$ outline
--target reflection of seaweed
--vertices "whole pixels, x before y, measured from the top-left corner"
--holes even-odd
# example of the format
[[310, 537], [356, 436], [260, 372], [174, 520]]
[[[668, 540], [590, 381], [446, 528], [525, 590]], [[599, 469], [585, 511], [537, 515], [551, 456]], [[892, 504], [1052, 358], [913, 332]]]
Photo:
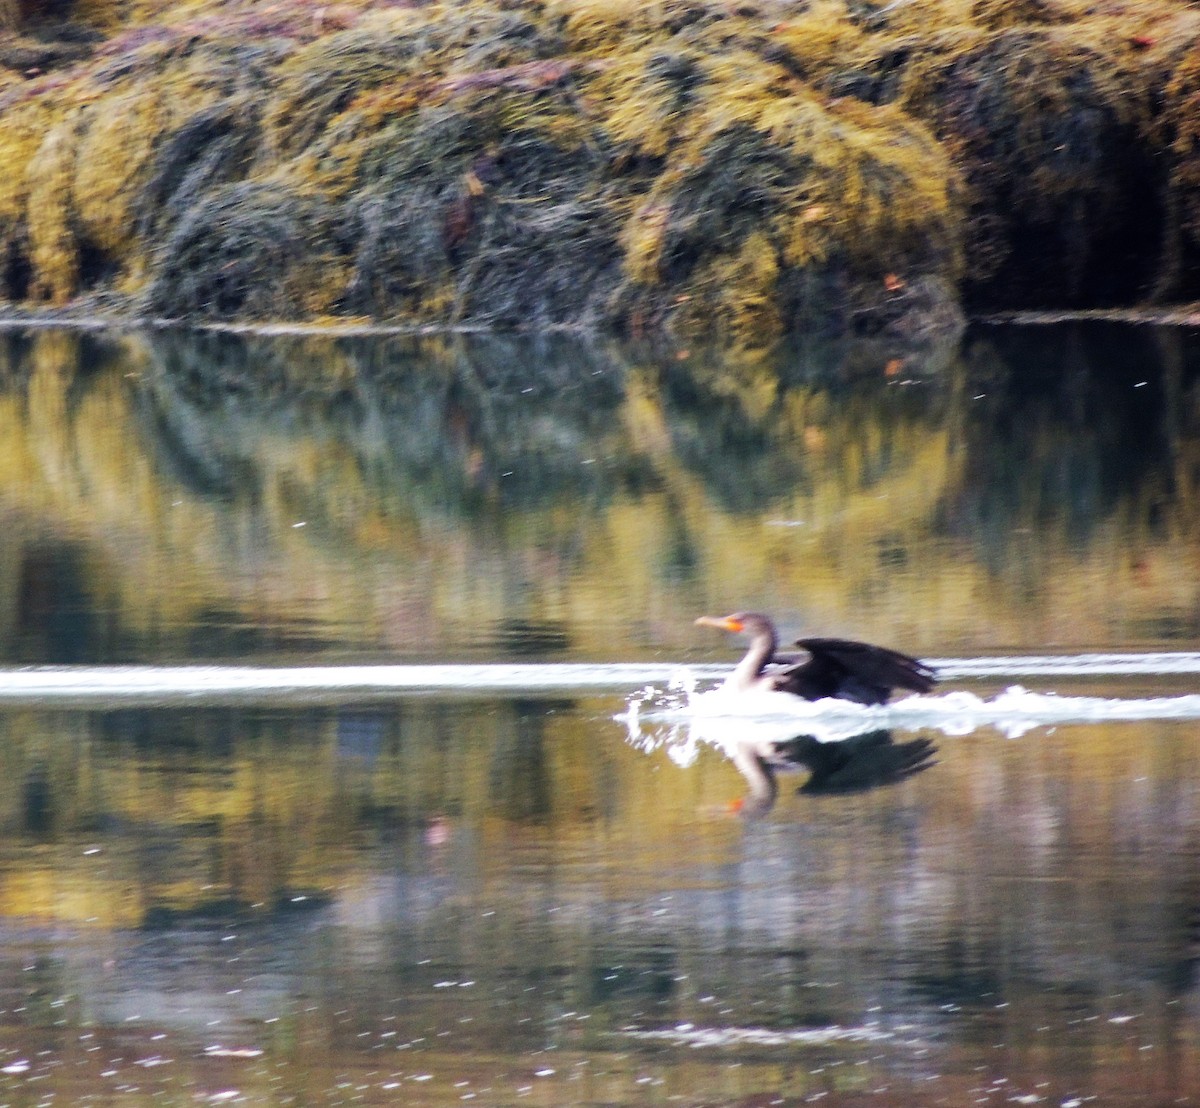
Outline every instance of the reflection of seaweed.
[[[851, 347], [833, 344], [798, 354], [793, 350], [782, 351], [776, 360], [759, 363], [743, 381], [738, 378], [737, 367], [722, 363], [665, 364], [659, 379], [675, 450], [682, 464], [702, 478], [706, 488], [723, 507], [737, 513], [753, 513], [796, 494], [810, 493], [817, 478], [830, 473], [831, 460], [824, 452], [815, 456], [805, 449], [804, 432], [825, 440], [827, 428], [845, 428], [847, 445], [858, 458], [858, 479], [864, 489], [910, 462], [908, 451], [895, 450], [890, 441], [909, 426], [937, 426], [944, 418], [944, 408], [953, 395], [945, 377], [931, 376], [922, 390], [896, 389], [881, 371], [855, 378], [850, 363]], [[800, 397], [820, 398], [808, 427], [796, 428], [793, 417]], [[875, 429], [881, 438], [874, 451], [862, 450], [860, 430], [866, 426]], [[907, 371], [920, 377], [919, 363]]]
[[[660, 378], [674, 445], [682, 463], [700, 476], [721, 503], [734, 511], [751, 511], [790, 492], [807, 488], [811, 484], [804, 457], [772, 436], [772, 424], [778, 425], [778, 400], [782, 395], [782, 386], [777, 380], [766, 383], [772, 394], [770, 419], [753, 418], [738, 391], [710, 388], [692, 369], [666, 368]], [[718, 370], [719, 377], [733, 377], [727, 370]]]
[[[150, 423], [147, 435], [167, 470], [204, 495], [245, 495], [263, 480], [255, 457], [265, 436], [322, 438], [347, 450], [383, 511], [415, 505], [433, 515], [471, 519], [504, 508], [532, 509], [563, 502], [601, 508], [621, 492], [636, 495], [660, 487], [664, 476], [654, 457], [629, 440], [621, 416], [628, 366], [617, 346], [593, 347], [563, 336], [441, 340], [357, 339], [333, 343], [165, 333], [151, 338], [158, 370], [143, 401]], [[946, 515], [948, 527], [1009, 534], [1014, 527], [1066, 516], [1068, 533], [1080, 541], [1163, 459], [1164, 442], [1147, 443], [1146, 427], [1161, 426], [1162, 395], [1155, 387], [1133, 389], [1157, 353], [1138, 335], [1091, 330], [1060, 333], [990, 332], [991, 381], [968, 422], [970, 479]], [[864, 370], [846, 346], [833, 344], [744, 363], [696, 356], [685, 364], [666, 358], [641, 361], [665, 417], [674, 455], [726, 509], [750, 514], [805, 491], [838, 460], [835, 449], [852, 450], [857, 468], [845, 475], [865, 491], [913, 461], [899, 439], [918, 426], [941, 427], [954, 400], [953, 373], [924, 378], [923, 388], [897, 388], [886, 372]], [[870, 452], [859, 447], [862, 427], [876, 429]], [[815, 454], [801, 439], [810, 434], [823, 445]], [[972, 373], [987, 360], [977, 344]], [[805, 404], [804, 424], [797, 425], [797, 400]], [[319, 519], [318, 505], [305, 505], [309, 518]], [[906, 376], [920, 377], [919, 366], [905, 367]]]
[[[418, 504], [437, 516], [478, 516], [499, 508], [535, 508], [562, 502], [601, 508], [619, 494], [639, 495], [662, 486], [663, 473], [656, 457], [631, 439], [621, 411], [627, 400], [628, 355], [614, 344], [597, 346], [554, 334], [537, 338], [359, 339], [314, 343], [166, 332], [153, 336], [153, 400], [143, 400], [151, 422], [147, 430], [168, 471], [187, 478], [188, 487], [222, 496], [236, 483], [244, 491], [262, 479], [243, 471], [267, 433], [290, 438], [306, 434], [345, 445], [381, 506]], [[856, 419], [897, 425], [930, 419], [929, 395], [889, 388], [886, 374], [870, 373], [868, 395], [849, 398], [852, 345], [831, 343], [797, 358], [795, 350], [744, 361], [697, 354], [685, 366], [667, 354], [640, 356], [640, 372], [664, 410], [674, 453], [724, 505], [745, 513], [761, 509], [811, 484], [811, 460], [797, 448], [789, 392], [799, 380], [815, 395], [835, 386]], [[684, 569], [694, 558], [683, 543], [677, 560]], [[904, 460], [881, 455], [875, 462], [888, 468]], [[320, 509], [309, 504], [305, 518], [319, 519]], [[883, 474], [864, 471], [863, 480], [875, 481]]]
[[204, 497], [228, 499], [253, 497], [256, 480], [251, 467], [224, 451], [219, 439], [214, 440], [208, 425], [191, 418], [192, 410], [186, 406], [170, 403], [160, 394], [143, 391], [138, 394], [147, 423], [153, 433], [146, 436], [160, 471], [194, 494]]
[[23, 384], [27, 380], [32, 364], [31, 355], [35, 337], [30, 332], [6, 329], [0, 332], [0, 379], [7, 388], [19, 382]]
[[[449, 345], [407, 339], [346, 341], [331, 352], [327, 344], [314, 349], [298, 343], [168, 333], [154, 337], [156, 411], [173, 413], [174, 440], [168, 455], [179, 455], [178, 439], [190, 439], [189, 465], [194, 472], [233, 473], [237, 451], [256, 448], [266, 428], [288, 436], [306, 433], [345, 443], [356, 458], [364, 480], [386, 506], [400, 489], [439, 514], [473, 514], [487, 501], [531, 506], [561, 498], [581, 497], [594, 504], [607, 501], [638, 463], [621, 459], [607, 441], [620, 430], [615, 414], [621, 399], [620, 368], [596, 349], [553, 338], [536, 340], [460, 339]], [[333, 363], [351, 366], [349, 378], [320, 387], [321, 369], [307, 374], [302, 367], [323, 360], [326, 379]], [[162, 432], [152, 425], [150, 437], [161, 440]]]
[[375, 460], [409, 476], [414, 489], [439, 487], [442, 509], [458, 504], [477, 508], [483, 498], [512, 506], [531, 506], [580, 496], [593, 505], [603, 505], [625, 482], [625, 470], [638, 464], [619, 449], [620, 423], [616, 415], [623, 396], [623, 365], [609, 350], [554, 338], [535, 340], [466, 340], [452, 344], [447, 356], [429, 359], [430, 348], [404, 342], [351, 343], [344, 348], [359, 372], [364, 394], [374, 406], [386, 435]]

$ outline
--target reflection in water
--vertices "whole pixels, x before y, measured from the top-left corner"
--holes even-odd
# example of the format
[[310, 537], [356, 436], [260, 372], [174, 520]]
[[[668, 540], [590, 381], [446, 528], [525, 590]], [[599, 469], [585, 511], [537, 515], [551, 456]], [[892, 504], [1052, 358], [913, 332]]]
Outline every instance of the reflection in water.
[[774, 805], [778, 792], [777, 773], [806, 769], [810, 775], [797, 791], [809, 795], [841, 794], [863, 791], [897, 783], [932, 766], [936, 750], [932, 740], [921, 738], [897, 744], [888, 730], [877, 730], [834, 742], [822, 742], [813, 736], [801, 735], [763, 748], [752, 741], [735, 741], [729, 751], [733, 763], [746, 780], [749, 788], [747, 799], [740, 809], [748, 815], [764, 814]]
[[[391, 711], [158, 711], [0, 715], [0, 1023], [5, 1053], [0, 1081], [9, 1098], [53, 1092], [65, 1102], [106, 1089], [132, 1103], [233, 1091], [253, 1102], [331, 1102], [352, 1086], [366, 1103], [458, 1103], [465, 1091], [488, 1103], [538, 1096], [546, 1103], [641, 1104], [656, 1080], [689, 1104], [873, 1097], [903, 1105], [970, 1102], [970, 1090], [1060, 1102], [1075, 1096], [1128, 1105], [1199, 1093], [1194, 955], [1200, 892], [1184, 859], [1196, 844], [1200, 776], [1190, 727], [1149, 723], [1039, 731], [1018, 742], [972, 737], [943, 742], [937, 768], [886, 788], [783, 799], [767, 819], [747, 822], [712, 815], [737, 779], [725, 758], [701, 756], [686, 770], [611, 741], [614, 701], [409, 702]], [[39, 780], [50, 821], [34, 834], [26, 828], [29, 780]], [[888, 749], [887, 735], [862, 736], [862, 752]]]
[[836, 350], [800, 350], [731, 362], [693, 351], [680, 358], [566, 340], [274, 340], [168, 332], [112, 338], [51, 331], [0, 335], [0, 502], [6, 515], [0, 612], [10, 661], [97, 661], [347, 652], [449, 660], [494, 655], [607, 660], [700, 649], [686, 614], [739, 602], [836, 635], [907, 644], [915, 653], [1147, 645], [1191, 635], [1198, 604], [1193, 445], [1200, 440], [1196, 356], [1181, 336], [1157, 344], [1149, 329], [1078, 328], [1030, 333], [992, 328], [971, 337], [962, 357], [934, 367], [856, 364]]
[[[669, 692], [664, 699], [653, 688], [631, 696], [627, 710], [619, 719], [627, 727], [627, 740], [633, 748], [649, 752], [665, 748], [677, 765], [691, 766], [703, 745], [720, 750], [744, 778], [747, 794], [733, 806], [746, 816], [763, 816], [774, 807], [779, 793], [778, 775], [808, 770], [809, 777], [796, 791], [808, 795], [842, 795], [896, 784], [932, 766], [937, 752], [933, 740], [923, 737], [896, 743], [890, 728], [877, 726], [880, 706], [828, 699], [812, 703], [770, 690], [730, 692], [729, 681], [707, 693], [694, 693], [694, 682], [681, 682], [684, 696]], [[937, 698], [907, 699], [905, 706], [921, 705], [930, 719], [957, 722], [956, 715], [946, 716]], [[643, 706], [657, 697], [667, 710], [644, 712]], [[796, 733], [802, 727], [816, 734]]]
[[[729, 819], [726, 799], [746, 786], [713, 734], [746, 744], [748, 722], [680, 711], [649, 690], [642, 718], [619, 698], [557, 683], [472, 697], [448, 683], [372, 707], [364, 695], [329, 694], [328, 703], [116, 708], [111, 692], [74, 710], [33, 697], [0, 711], [0, 1100], [10, 1103], [642, 1103], [1167, 1104], [1200, 1097], [1200, 1012], [1196, 976], [1200, 789], [1192, 654], [1171, 674], [1128, 653], [1192, 647], [1197, 629], [1200, 350], [1186, 334], [1074, 327], [1061, 331], [980, 330], [958, 356], [927, 368], [830, 348], [735, 360], [545, 340], [275, 340], [176, 335], [0, 334], [0, 649], [7, 664], [143, 662], [162, 696], [163, 661], [230, 660], [207, 676], [243, 681], [250, 666], [392, 662], [636, 663], [654, 671], [718, 654], [690, 625], [693, 613], [744, 604], [832, 634], [897, 643], [948, 662], [943, 677], [998, 684], [761, 720], [769, 769], [806, 762], [810, 784], [752, 820]], [[678, 742], [626, 744], [612, 718], [624, 709], [628, 729], [682, 729]], [[1020, 665], [1035, 688], [995, 692]]]
[[15, 595], [14, 631], [18, 642], [37, 642], [41, 659], [48, 663], [76, 663], [86, 661], [89, 646], [101, 638], [95, 625], [96, 613], [84, 583], [86, 579], [82, 551], [70, 544], [32, 543], [21, 552]]

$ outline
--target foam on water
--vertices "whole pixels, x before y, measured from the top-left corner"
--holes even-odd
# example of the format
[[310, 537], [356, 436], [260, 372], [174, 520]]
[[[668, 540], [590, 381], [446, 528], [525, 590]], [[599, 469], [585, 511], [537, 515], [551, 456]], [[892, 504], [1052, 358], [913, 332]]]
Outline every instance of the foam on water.
[[753, 726], [758, 734], [783, 740], [802, 733], [824, 741], [837, 741], [881, 728], [909, 731], [936, 730], [947, 736], [962, 736], [990, 726], [1013, 739], [1039, 727], [1098, 722], [1200, 719], [1200, 694], [1145, 698], [1107, 698], [1032, 692], [1020, 686], [1012, 686], [987, 699], [967, 691], [902, 698], [885, 706], [869, 707], [838, 700], [785, 702], [728, 697], [720, 693], [700, 693], [685, 704], [672, 703], [671, 693], [651, 700], [633, 698], [620, 720], [628, 726], [632, 743], [646, 749], [678, 743], [680, 728], [707, 734]]

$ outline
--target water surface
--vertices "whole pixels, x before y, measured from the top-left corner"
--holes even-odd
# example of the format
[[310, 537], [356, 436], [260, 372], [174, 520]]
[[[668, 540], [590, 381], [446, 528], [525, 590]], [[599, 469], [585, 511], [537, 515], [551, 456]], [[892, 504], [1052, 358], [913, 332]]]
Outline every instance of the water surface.
[[[1186, 333], [1107, 327], [980, 331], [928, 364], [898, 363], [885, 350], [817, 345], [745, 359], [544, 342], [252, 339], [213, 335], [5, 332], [0, 342], [0, 1006], [0, 1103], [512, 1104], [1174, 1104], [1200, 1098], [1196, 961], [1200, 923], [1196, 483], [1200, 468], [1196, 346]], [[819, 706], [789, 719], [722, 719], [727, 730], [793, 725], [830, 740], [873, 726], [936, 743], [937, 764], [895, 785], [842, 795], [795, 794], [799, 773], [761, 819], [736, 814], [746, 786], [712, 735], [695, 729], [694, 699], [735, 654], [693, 618], [741, 607], [775, 612], [785, 630], [854, 635], [911, 649], [943, 667], [938, 693], [877, 711]]]

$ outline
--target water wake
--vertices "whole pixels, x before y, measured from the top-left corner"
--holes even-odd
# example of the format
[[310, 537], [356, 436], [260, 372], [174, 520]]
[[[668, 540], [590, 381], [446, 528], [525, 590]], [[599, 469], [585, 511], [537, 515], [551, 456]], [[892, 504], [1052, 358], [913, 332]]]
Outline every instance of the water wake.
[[[229, 665], [35, 666], [0, 670], [0, 706], [70, 706], [228, 704], [333, 704], [368, 701], [389, 701], [414, 696], [521, 696], [558, 693], [623, 693], [641, 689], [630, 702], [653, 707], [654, 690], [715, 683], [732, 671], [729, 665], [630, 663], [355, 665], [274, 667]], [[888, 706], [886, 726], [926, 726], [921, 713], [936, 716], [933, 726], [955, 727], [953, 720], [989, 722], [989, 715], [1010, 713], [1031, 715], [1038, 722], [1068, 722], [1060, 713], [1089, 713], [1080, 718], [1194, 718], [1193, 701], [1187, 696], [1139, 701], [1109, 701], [1028, 693], [1025, 697], [1048, 696], [1047, 703], [1041, 705], [1010, 692], [986, 703], [966, 692], [922, 697]], [[944, 680], [1041, 676], [1049, 677], [1162, 676], [1200, 674], [1200, 653], [1149, 653], [928, 659]], [[827, 723], [832, 709], [824, 705], [814, 713]], [[658, 708], [679, 707], [668, 700]], [[1126, 717], [1115, 712], [1143, 713]]]
[[[524, 696], [536, 694], [622, 692], [654, 682], [668, 682], [679, 666], [632, 664], [477, 664], [296, 666], [292, 667], [244, 666], [45, 666], [0, 670], [0, 706], [75, 706], [154, 705], [169, 706], [254, 704], [296, 705], [386, 702], [417, 696]], [[729, 667], [695, 667], [700, 678], [720, 677]]]
[[1200, 674], [1200, 652], [1148, 652], [1144, 653], [1084, 653], [1067, 655], [999, 656], [959, 658], [925, 659], [943, 679], [1044, 676], [1100, 677], [1105, 676], [1159, 676]]

